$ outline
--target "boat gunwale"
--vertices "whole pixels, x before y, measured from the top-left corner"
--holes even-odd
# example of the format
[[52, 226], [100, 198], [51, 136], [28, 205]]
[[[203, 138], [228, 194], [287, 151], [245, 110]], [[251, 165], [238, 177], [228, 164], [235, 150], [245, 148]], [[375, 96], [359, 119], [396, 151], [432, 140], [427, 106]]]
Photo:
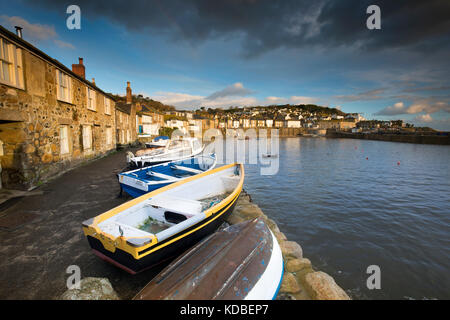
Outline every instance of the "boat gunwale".
[[[136, 259], [138, 259], [175, 241], [179, 238], [191, 233], [216, 219], [218, 216], [190, 232], [179, 236], [175, 239], [166, 244], [153, 248], [156, 250], [146, 250], [160, 243], [155, 235], [150, 233], [148, 236], [137, 236], [129, 237], [119, 236], [115, 237], [112, 235], [101, 230], [98, 225], [102, 222], [134, 206], [159, 194], [187, 183], [218, 172], [234, 167], [239, 167], [240, 173], [240, 179], [238, 184], [233, 191], [225, 199], [204, 211], [205, 218], [192, 226], [200, 223], [207, 219], [225, 207], [230, 207], [237, 199], [236, 195], [239, 195], [242, 189], [244, 180], [245, 173], [243, 164], [234, 162], [230, 164], [201, 173], [176, 182], [145, 194], [111, 209], [93, 218], [86, 220], [82, 225], [85, 236], [90, 236], [99, 240], [107, 251], [114, 252], [118, 248], [130, 254]], [[148, 239], [148, 242], [140, 246], [133, 246], [126, 241], [129, 239]], [[174, 236], [193, 226], [188, 227], [173, 235]], [[160, 242], [164, 242], [168, 239], [166, 239]]]

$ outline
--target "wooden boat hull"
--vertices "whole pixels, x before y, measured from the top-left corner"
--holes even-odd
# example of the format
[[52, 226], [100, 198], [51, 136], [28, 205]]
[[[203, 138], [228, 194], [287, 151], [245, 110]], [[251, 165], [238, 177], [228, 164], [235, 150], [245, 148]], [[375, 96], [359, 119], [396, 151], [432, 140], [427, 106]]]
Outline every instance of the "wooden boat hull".
[[194, 300], [209, 300], [213, 299], [238, 300], [246, 299], [255, 300], [274, 299], [278, 292], [283, 276], [283, 260], [281, 250], [276, 239], [262, 219], [256, 218], [221, 230], [206, 238], [174, 261], [162, 271], [136, 295], [135, 300], [173, 299]]
[[[244, 178], [244, 168], [242, 164], [231, 164], [192, 176], [129, 201], [98, 216], [87, 220], [83, 222], [83, 230], [95, 254], [101, 258], [133, 274], [140, 272], [177, 256], [208, 235], [215, 231], [232, 212], [242, 189]], [[161, 230], [152, 231], [142, 228], [142, 221], [163, 221], [165, 227]], [[223, 196], [213, 200], [210, 196], [216, 197], [216, 193]]]

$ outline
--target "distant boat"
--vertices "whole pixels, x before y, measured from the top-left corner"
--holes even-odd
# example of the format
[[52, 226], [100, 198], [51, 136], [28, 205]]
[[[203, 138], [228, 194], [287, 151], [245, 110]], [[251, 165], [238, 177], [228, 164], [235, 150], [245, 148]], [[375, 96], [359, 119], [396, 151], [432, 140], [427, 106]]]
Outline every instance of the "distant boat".
[[261, 157], [266, 158], [274, 158], [278, 157], [278, 154], [266, 153], [261, 155], [263, 156]]
[[120, 173], [118, 175], [119, 182], [122, 190], [133, 197], [138, 197], [144, 194], [170, 184], [187, 178], [194, 175], [213, 169], [216, 164], [216, 160], [215, 155], [197, 155], [197, 156], [184, 159], [146, 167]]
[[283, 273], [283, 259], [281, 250], [275, 237], [261, 218], [256, 218], [226, 228], [211, 235], [187, 251], [171, 263], [154, 278], [135, 296], [133, 300], [252, 300], [264, 300], [275, 299], [281, 284]]
[[127, 161], [130, 166], [138, 167], [142, 167], [166, 162], [179, 160], [194, 156], [201, 153], [204, 147], [197, 138], [187, 137], [189, 138], [173, 139], [163, 148], [151, 148], [137, 151], [135, 155], [133, 153], [129, 152], [127, 156]]
[[146, 147], [148, 148], [152, 148], [165, 147], [170, 140], [171, 139], [167, 136], [159, 136], [157, 137], [156, 137], [150, 142], [145, 143]]
[[243, 164], [234, 163], [199, 174], [166, 186], [129, 201], [98, 216], [87, 220], [82, 223], [84, 233], [95, 254], [101, 258], [133, 274], [137, 273], [177, 256], [217, 229], [222, 223], [224, 219], [230, 215], [242, 190], [244, 179], [244, 168]]

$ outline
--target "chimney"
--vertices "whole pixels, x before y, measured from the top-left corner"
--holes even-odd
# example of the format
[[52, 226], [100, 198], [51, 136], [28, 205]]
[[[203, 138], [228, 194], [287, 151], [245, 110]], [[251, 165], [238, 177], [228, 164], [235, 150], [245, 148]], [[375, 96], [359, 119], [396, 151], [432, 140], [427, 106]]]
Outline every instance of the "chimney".
[[22, 38], [22, 30], [23, 28], [19, 26], [15, 26], [17, 36], [20, 38]]
[[85, 66], [83, 64], [83, 58], [80, 57], [79, 60], [79, 64], [72, 64], [72, 71], [76, 74], [84, 79], [85, 79]]
[[92, 82], [94, 86], [96, 86], [95, 79], [96, 78], [92, 78], [92, 81], [90, 82]]
[[126, 96], [126, 102], [127, 104], [131, 104], [132, 102], [132, 90], [130, 86], [130, 82], [128, 81], [127, 80]]

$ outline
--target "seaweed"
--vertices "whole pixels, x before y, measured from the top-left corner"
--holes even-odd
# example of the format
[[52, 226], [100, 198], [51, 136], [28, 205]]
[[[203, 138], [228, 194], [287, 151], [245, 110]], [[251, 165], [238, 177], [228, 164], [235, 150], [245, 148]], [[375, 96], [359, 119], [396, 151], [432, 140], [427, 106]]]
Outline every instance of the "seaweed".
[[151, 217], [147, 217], [142, 223], [137, 226], [138, 229], [151, 233], [155, 234], [166, 229], [170, 227], [170, 226], [166, 224]]

